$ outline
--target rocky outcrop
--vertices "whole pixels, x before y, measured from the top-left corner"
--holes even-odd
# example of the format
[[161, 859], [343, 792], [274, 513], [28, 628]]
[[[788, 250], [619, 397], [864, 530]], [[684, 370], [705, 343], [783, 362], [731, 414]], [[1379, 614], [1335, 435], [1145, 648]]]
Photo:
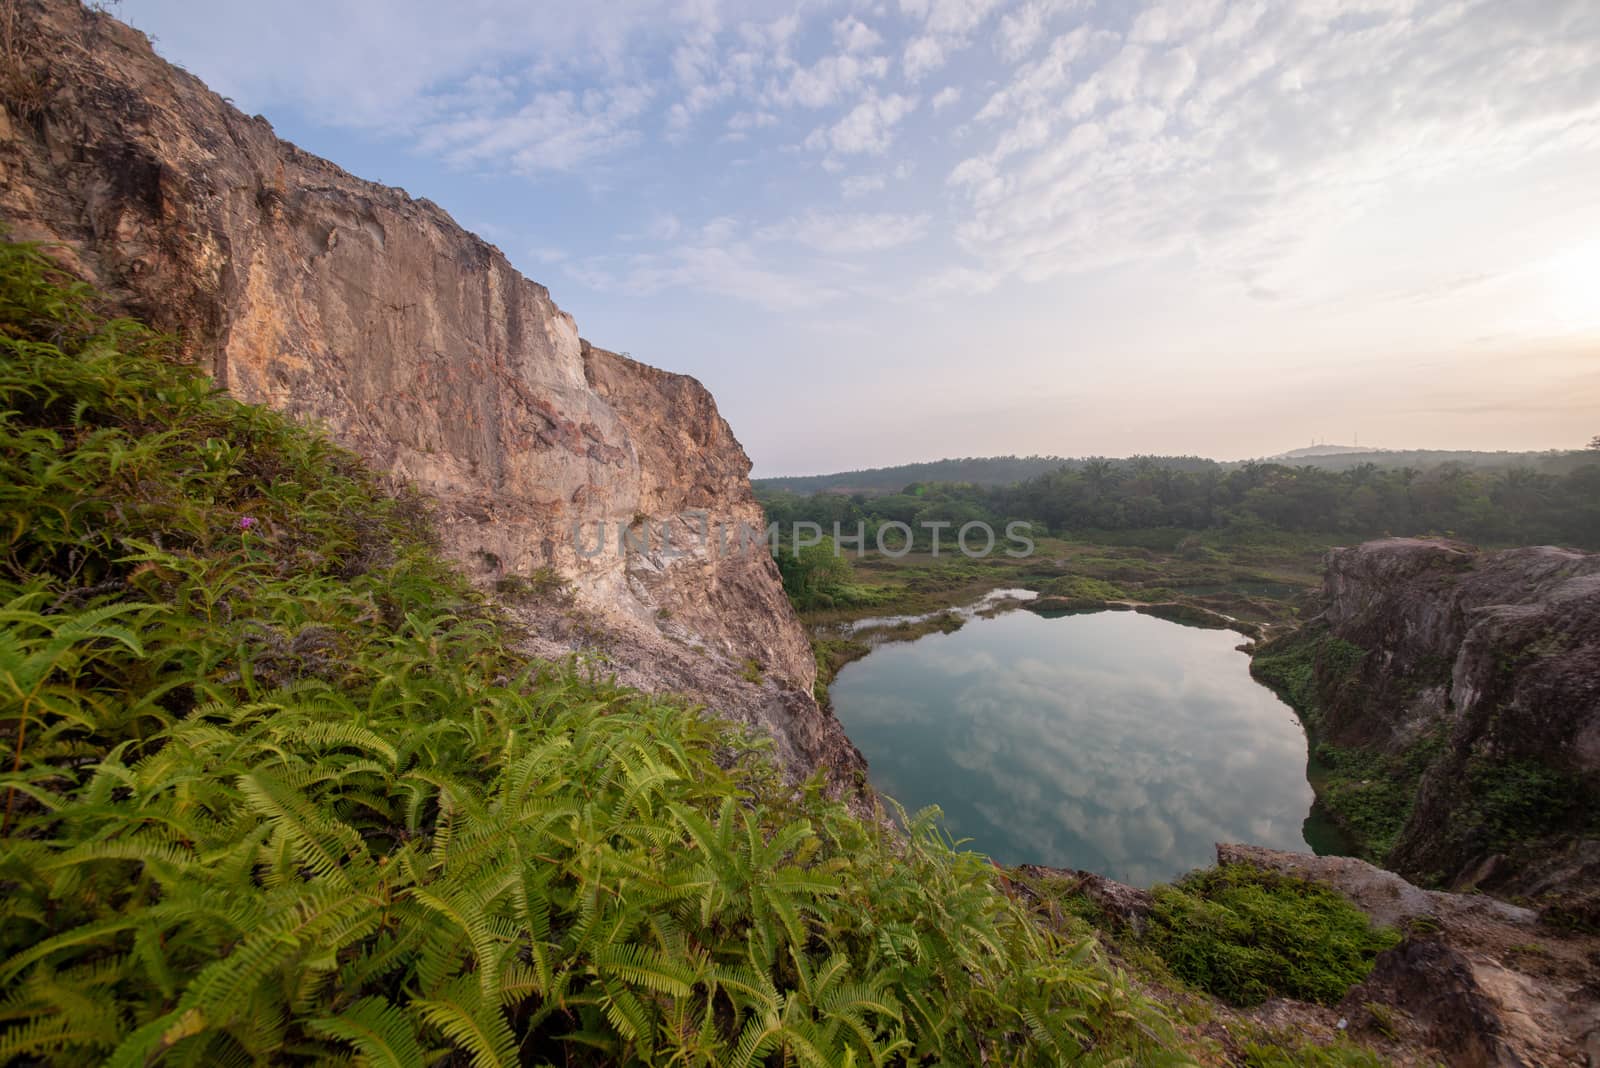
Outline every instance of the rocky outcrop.
[[[688, 687], [774, 734], [781, 755], [798, 771], [851, 757], [838, 725], [813, 702], [814, 659], [763, 548], [697, 534], [764, 525], [748, 483], [749, 461], [702, 385], [589, 345], [544, 287], [523, 278], [497, 249], [462, 229], [434, 203], [356, 177], [277, 138], [265, 118], [244, 116], [193, 77], [156, 57], [143, 35], [72, 0], [14, 0], [16, 19], [0, 58], [0, 213], [13, 238], [51, 242], [64, 263], [111, 295], [125, 310], [176, 333], [185, 352], [233, 395], [322, 423], [336, 440], [436, 501], [444, 546], [483, 583], [551, 568], [572, 580], [581, 607], [610, 634], [618, 661], [667, 641], [693, 653]], [[746, 701], [723, 682], [759, 672], [769, 696]], [[619, 550], [619, 527], [628, 530], [631, 551]]]
[[[1235, 1008], [1190, 991], [1169, 989], [1160, 976], [1144, 976], [1153, 997], [1180, 1007], [1186, 1019], [1208, 1021], [1198, 1035], [1236, 1053], [1237, 1063], [1246, 1063], [1243, 1042], [1258, 1040], [1261, 1033], [1290, 1035], [1323, 1045], [1350, 1036], [1381, 1055], [1384, 1063], [1509, 1068], [1600, 1065], [1600, 937], [1549, 926], [1537, 912], [1483, 895], [1431, 891], [1357, 858], [1293, 853], [1248, 845], [1217, 844], [1217, 866], [1246, 865], [1325, 885], [1343, 896], [1375, 924], [1405, 932], [1402, 943], [1377, 955], [1371, 973], [1332, 1007], [1277, 996], [1251, 1008]], [[1024, 865], [1011, 871], [1002, 886], [1058, 929], [1074, 931], [1069, 917], [1086, 914], [1062, 903], [1080, 897], [1109, 952], [1125, 955], [1144, 933], [1158, 895], [1087, 872]], [[1130, 971], [1139, 975], [1138, 954]]]
[[1486, 553], [1452, 541], [1393, 539], [1335, 551], [1329, 556], [1321, 614], [1297, 634], [1262, 647], [1257, 662], [1280, 665], [1300, 663], [1305, 674], [1291, 696], [1318, 740], [1354, 751], [1399, 758], [1418, 772], [1408, 811], [1384, 862], [1417, 882], [1532, 897], [1586, 923], [1597, 919], [1595, 888], [1600, 882], [1600, 556], [1545, 546]]
[[1249, 864], [1332, 886], [1378, 924], [1409, 930], [1406, 941], [1378, 956], [1372, 973], [1345, 996], [1339, 1011], [1352, 1027], [1374, 1040], [1398, 1041], [1403, 1049], [1433, 1051], [1451, 1065], [1474, 1066], [1582, 1065], [1600, 1063], [1600, 989], [1595, 982], [1600, 940], [1546, 927], [1535, 912], [1479, 895], [1429, 891], [1356, 858], [1311, 856], [1240, 845], [1218, 845], [1218, 864]]

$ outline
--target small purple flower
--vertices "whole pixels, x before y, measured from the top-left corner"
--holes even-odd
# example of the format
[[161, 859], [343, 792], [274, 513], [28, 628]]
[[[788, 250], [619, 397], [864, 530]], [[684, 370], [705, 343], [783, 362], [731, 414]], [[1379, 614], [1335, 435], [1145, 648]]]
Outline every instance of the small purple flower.
[[257, 525], [257, 520], [251, 516], [243, 516], [238, 521], [238, 527], [243, 531], [249, 531]]

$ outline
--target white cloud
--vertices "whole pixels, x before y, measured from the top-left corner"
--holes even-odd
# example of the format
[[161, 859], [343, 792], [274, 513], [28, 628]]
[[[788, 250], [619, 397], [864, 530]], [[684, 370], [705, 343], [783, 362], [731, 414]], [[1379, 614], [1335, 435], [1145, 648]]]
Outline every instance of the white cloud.
[[943, 66], [954, 54], [968, 47], [972, 33], [1001, 5], [1000, 0], [915, 0], [901, 0], [902, 11], [922, 21], [922, 32], [907, 43], [902, 54], [902, 65], [906, 78], [914, 83], [926, 74]]
[[996, 38], [996, 47], [1003, 59], [1013, 62], [1029, 53], [1042, 37], [1045, 30], [1045, 4], [1033, 0], [1002, 16]]
[[1172, 40], [1208, 24], [1215, 16], [1221, 5], [1217, 0], [1159, 0], [1141, 11], [1133, 21], [1129, 36], [1132, 41], [1159, 43]]
[[895, 127], [917, 107], [917, 97], [898, 94], [880, 96], [873, 92], [831, 127], [814, 130], [805, 141], [806, 147], [815, 150], [826, 150], [842, 155], [883, 153], [893, 140]]
[[844, 197], [851, 199], [858, 198], [883, 189], [887, 184], [887, 176], [883, 174], [866, 174], [847, 177], [841, 181], [841, 192]]
[[1193, 84], [1197, 73], [1197, 63], [1189, 50], [1179, 47], [1148, 57], [1144, 67], [1145, 94], [1159, 100], [1164, 104], [1170, 105], [1183, 95]]
[[1133, 99], [1139, 87], [1142, 68], [1147, 51], [1140, 46], [1130, 45], [1124, 48], [1092, 77], [1091, 82], [1098, 86], [1100, 93], [1112, 100], [1124, 102]]
[[777, 116], [765, 111], [740, 111], [727, 118], [725, 140], [744, 140], [752, 131], [777, 125], [779, 121]]
[[[812, 210], [753, 230], [732, 216], [720, 216], [693, 227], [673, 216], [657, 217], [646, 235], [664, 246], [657, 251], [547, 260], [561, 265], [566, 275], [598, 291], [644, 297], [681, 288], [757, 304], [776, 312], [794, 312], [839, 299], [848, 292], [849, 259], [891, 250], [925, 237], [932, 219], [926, 214], [846, 213]], [[808, 259], [809, 252], [828, 259]]]
[[911, 41], [906, 47], [903, 54], [902, 63], [906, 77], [912, 81], [918, 80], [925, 74], [942, 66], [946, 60], [945, 42], [940, 37], [930, 34], [921, 36]]
[[971, 212], [956, 228], [959, 241], [991, 272], [1033, 279], [1183, 251], [1255, 289], [1296, 289], [1296, 278], [1283, 276], [1316, 229], [1373, 209], [1401, 189], [1431, 180], [1478, 182], [1484, 168], [1522, 167], [1531, 155], [1566, 148], [1600, 152], [1600, 69], [1578, 58], [1600, 46], [1600, 16], [1415, 2], [1370, 4], [1360, 20], [1342, 19], [1340, 6], [1312, 0], [1297, 7], [1256, 4], [1224, 11], [1214, 3], [1153, 4], [1135, 17], [1127, 41], [1085, 25], [1054, 39], [1042, 57], [1020, 64], [978, 112], [988, 143], [949, 170], [947, 184], [965, 198]]
[[900, 246], [921, 238], [927, 231], [931, 216], [881, 213], [877, 214], [858, 213], [852, 214], [828, 213], [814, 211], [764, 229], [758, 236], [766, 240], [794, 242], [828, 254], [855, 254], [880, 251]]
[[866, 52], [878, 46], [882, 41], [882, 36], [855, 16], [848, 16], [834, 23], [834, 38], [839, 47], [848, 53]]
[[[884, 0], [794, 6], [771, 0], [645, 0], [544, 10], [533, 20], [520, 0], [473, 0], [468, 13], [415, 0], [394, 0], [375, 21], [362, 0], [284, 0], [269, 7], [127, 0], [117, 9], [158, 34], [162, 51], [289, 131], [359, 128], [350, 137], [456, 167], [429, 195], [495, 227], [496, 241], [616, 293], [693, 290], [790, 310], [867, 291], [866, 276], [842, 280], [840, 267], [918, 239], [925, 280], [875, 278], [884, 291], [983, 290], [1131, 262], [1188, 274], [1191, 283], [1281, 294], [1280, 309], [1325, 292], [1331, 279], [1397, 271], [1419, 255], [1415, 244], [1354, 251], [1352, 232], [1393, 220], [1394, 242], [1411, 233], [1405, 200], [1453, 202], [1466, 249], [1518, 242], [1529, 227], [1503, 222], [1513, 203], [1564, 204], [1558, 229], [1587, 231], [1600, 223], [1582, 183], [1600, 164], [1600, 6], [1575, 0], [1503, 5], [1484, 0], [1170, 0], [1122, 5], [1071, 0]], [[519, 199], [479, 177], [508, 171], [540, 180], [537, 197]], [[1429, 278], [1394, 273], [1387, 290], [1426, 289]], [[841, 197], [848, 207], [884, 207], [897, 214], [838, 213]], [[709, 202], [729, 217], [689, 223]]]
[[776, 116], [766, 112], [754, 111], [738, 112], [728, 119], [728, 128], [735, 130], [747, 130], [768, 127], [776, 124], [778, 120]]
[[626, 82], [632, 54], [645, 43], [679, 43], [717, 25], [721, 19], [714, 7], [677, 5], [670, 0], [644, 0], [626, 5], [554, 5], [531, 18], [521, 0], [476, 0], [468, 18], [455, 6], [422, 0], [390, 0], [377, 18], [369, 5], [321, 0], [286, 0], [268, 5], [219, 5], [200, 13], [189, 0], [132, 0], [117, 13], [158, 35], [160, 51], [178, 60], [250, 111], [278, 112], [289, 107], [328, 125], [411, 131], [424, 122], [454, 121], [475, 116], [441, 113], [434, 101], [476, 78], [510, 74], [519, 89], [549, 88], [578, 74], [588, 82]]
[[658, 216], [651, 224], [648, 231], [648, 236], [657, 241], [669, 241], [675, 239], [681, 234], [683, 229], [681, 221], [675, 214], [667, 213]]
[[780, 313], [806, 309], [837, 298], [841, 292], [801, 274], [786, 273], [769, 267], [745, 245], [726, 246], [698, 244], [678, 247], [667, 253], [569, 262], [565, 267], [567, 275], [595, 290], [643, 297], [674, 289], [686, 289], [754, 303]]
[[1046, 54], [1037, 60], [1017, 68], [1009, 85], [993, 93], [977, 115], [978, 120], [994, 120], [1028, 110], [1036, 110], [1054, 106], [1072, 83], [1075, 64], [1093, 50], [1104, 46], [1114, 35], [1098, 32], [1086, 26], [1079, 26], [1053, 40]]
[[633, 141], [638, 135], [631, 125], [643, 112], [652, 95], [648, 88], [625, 86], [607, 90], [537, 92], [514, 110], [507, 113], [444, 119], [425, 125], [420, 132], [419, 147], [459, 166], [491, 163], [524, 173], [570, 170]]
[[786, 81], [772, 86], [767, 93], [768, 99], [777, 106], [798, 106], [814, 110], [829, 106], [842, 97], [852, 94], [868, 82], [883, 78], [888, 70], [888, 61], [885, 57], [842, 54], [824, 57], [810, 66], [798, 67], [790, 72]]
[[974, 30], [995, 10], [1001, 6], [999, 0], [933, 0], [926, 6], [925, 24], [927, 31], [947, 35], [964, 35]]

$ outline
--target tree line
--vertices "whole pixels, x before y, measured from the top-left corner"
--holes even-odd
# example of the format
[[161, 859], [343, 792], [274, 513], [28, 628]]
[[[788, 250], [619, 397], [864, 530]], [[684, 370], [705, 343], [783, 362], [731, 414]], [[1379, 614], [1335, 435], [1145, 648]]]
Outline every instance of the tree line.
[[1265, 462], [1231, 465], [1193, 458], [1137, 457], [1125, 460], [1091, 460], [1001, 486], [954, 482], [921, 482], [881, 495], [759, 491], [769, 522], [815, 521], [829, 531], [836, 522], [849, 534], [862, 523], [870, 536], [880, 524], [900, 521], [922, 532], [924, 522], [948, 522], [952, 531], [969, 521], [1028, 520], [1041, 534], [1152, 529], [1274, 531], [1362, 536], [1449, 535], [1490, 544], [1562, 544], [1600, 550], [1600, 438], [1593, 450], [1550, 470], [1524, 466], [1492, 471], [1451, 462], [1424, 468], [1363, 464], [1344, 470]]

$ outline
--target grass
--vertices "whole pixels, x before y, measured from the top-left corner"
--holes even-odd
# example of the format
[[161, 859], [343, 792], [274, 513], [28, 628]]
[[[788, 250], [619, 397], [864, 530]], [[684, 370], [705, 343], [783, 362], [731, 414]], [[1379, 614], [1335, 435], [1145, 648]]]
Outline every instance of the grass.
[[1327, 1046], [1301, 1040], [1291, 1035], [1269, 1035], [1260, 1040], [1245, 1043], [1243, 1050], [1245, 1068], [1387, 1068], [1389, 1061], [1370, 1050], [1344, 1039]]
[[1247, 865], [1229, 865], [1194, 873], [1178, 883], [1153, 889], [1154, 902], [1142, 939], [1178, 978], [1235, 1006], [1252, 1006], [1276, 995], [1333, 1005], [1370, 972], [1376, 954], [1399, 943], [1399, 932], [1373, 928], [1366, 916], [1329, 887]]
[[1048, 581], [1041, 584], [1038, 592], [1043, 596], [1089, 599], [1104, 601], [1123, 600], [1129, 595], [1119, 587], [1109, 582], [1080, 575], [1070, 575]]
[[[945, 550], [936, 559], [929, 551], [913, 552], [897, 558], [869, 551], [851, 560], [854, 577], [849, 594], [828, 608], [799, 608], [799, 614], [809, 630], [818, 667], [816, 698], [827, 707], [827, 687], [842, 666], [869, 653], [873, 646], [864, 635], [841, 635], [839, 625], [875, 616], [916, 615], [938, 620], [945, 609], [969, 602], [996, 588], [1021, 587], [1069, 598], [1087, 608], [1101, 607], [1108, 599], [1171, 603], [1203, 610], [1189, 615], [1167, 612], [1178, 621], [1215, 626], [1218, 611], [1242, 621], [1242, 628], [1252, 633], [1293, 622], [1295, 609], [1283, 599], [1223, 593], [1191, 597], [1183, 587], [1212, 587], [1224, 591], [1237, 584], [1274, 583], [1289, 589], [1310, 591], [1320, 580], [1321, 557], [1333, 538], [1275, 536], [1253, 541], [1225, 531], [1200, 534], [1168, 531], [1152, 542], [1172, 547], [1166, 552], [1127, 543], [1132, 532], [1116, 532], [1118, 545], [1078, 540], [1110, 534], [1091, 532], [1066, 538], [1038, 537], [1035, 555], [1025, 559], [996, 556], [976, 561]], [[920, 622], [875, 634], [875, 640], [910, 640], [931, 632], [952, 630], [947, 624]]]
[[0, 1062], [49, 1065], [295, 1063], [610, 1064], [1161, 1063], [1179, 1060], [1165, 1015], [1104, 960], [1092, 938], [1048, 931], [997, 888], [986, 859], [954, 851], [930, 814], [908, 819], [908, 836], [859, 820], [815, 782], [793, 787], [769, 763], [760, 742], [681, 703], [617, 688], [578, 665], [528, 665], [511, 653], [516, 632], [439, 557], [419, 502], [390, 494], [355, 458], [277, 414], [226, 399], [142, 326], [99, 314], [95, 297], [28, 246], [0, 244], [0, 730], [8, 811], [0, 838]]
[[[1320, 583], [1322, 557], [1335, 538], [1263, 534], [1254, 540], [1229, 531], [1167, 532], [1151, 540], [1158, 548], [1128, 543], [1137, 532], [1086, 532], [1060, 537], [1037, 537], [1035, 554], [1023, 560], [999, 556], [976, 560], [950, 553], [911, 552], [897, 559], [870, 551], [851, 561], [856, 589], [863, 592], [854, 603], [800, 610], [802, 620], [816, 631], [844, 622], [877, 615], [931, 613], [970, 601], [997, 587], [1023, 587], [1092, 604], [1113, 600], [1185, 603], [1229, 615], [1256, 626], [1281, 627], [1294, 621], [1293, 591], [1309, 591]], [[1245, 588], [1262, 584], [1283, 588], [1284, 593], [1273, 597], [1246, 593]], [[1190, 593], [1198, 587], [1211, 592]]]

